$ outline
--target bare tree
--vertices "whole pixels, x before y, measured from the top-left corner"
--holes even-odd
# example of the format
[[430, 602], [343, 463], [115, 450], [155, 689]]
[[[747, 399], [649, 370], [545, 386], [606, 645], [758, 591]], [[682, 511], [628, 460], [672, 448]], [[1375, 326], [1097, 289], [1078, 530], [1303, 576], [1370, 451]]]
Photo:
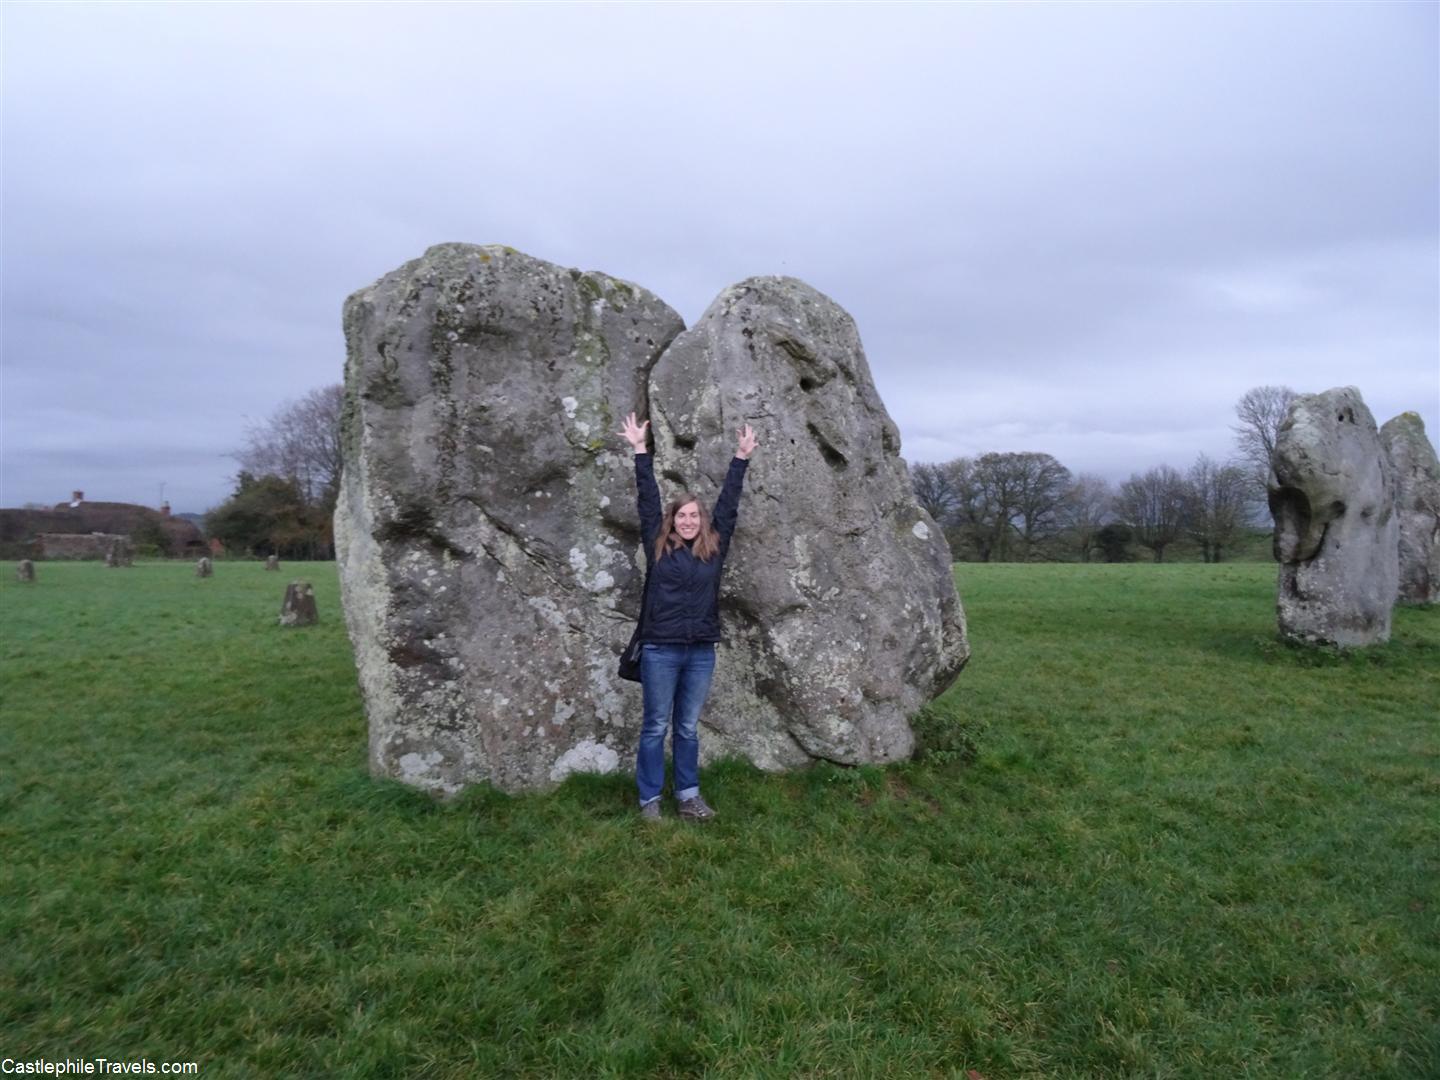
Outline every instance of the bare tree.
[[1201, 453], [1186, 477], [1184, 529], [1200, 545], [1204, 562], [1220, 562], [1224, 549], [1230, 546], [1245, 517], [1247, 504], [1250, 500], [1251, 479], [1244, 466], [1234, 462], [1220, 464]]
[[981, 561], [990, 561], [994, 542], [989, 500], [975, 458], [959, 457], [943, 464], [940, 468], [945, 473], [947, 485], [954, 495], [954, 508], [949, 519], [951, 524], [946, 533], [953, 551], [972, 554]]
[[[987, 453], [976, 458], [958, 458], [937, 466], [918, 466], [911, 472], [918, 499], [944, 524], [953, 547], [985, 562], [1016, 556], [1031, 557], [1060, 530], [1060, 507], [1071, 473], [1051, 455], [1033, 452]], [[944, 518], [935, 514], [932, 506], [944, 510]]]
[[1089, 561], [1091, 554], [1098, 546], [1098, 533], [1111, 518], [1114, 493], [1108, 481], [1098, 475], [1081, 473], [1075, 476], [1065, 492], [1058, 509], [1059, 521], [1083, 561]]
[[263, 422], [247, 429], [245, 446], [233, 454], [243, 471], [258, 477], [273, 475], [294, 483], [307, 505], [331, 512], [338, 496], [341, 467], [340, 423], [343, 401], [343, 387], [337, 383], [313, 390], [299, 399], [287, 402]]
[[1053, 538], [1061, 530], [1060, 507], [1071, 478], [1071, 472], [1050, 454], [1037, 452], [1021, 452], [1000, 455], [1015, 479], [1015, 505], [1012, 519], [1027, 558], [1033, 558], [1041, 544]]
[[1179, 537], [1186, 510], [1186, 491], [1184, 479], [1174, 468], [1164, 464], [1141, 474], [1134, 474], [1120, 486], [1115, 505], [1117, 516], [1132, 528], [1136, 542], [1153, 551], [1155, 562], [1163, 562], [1163, 550]]
[[1266, 385], [1253, 388], [1245, 393], [1234, 408], [1239, 422], [1231, 427], [1236, 437], [1237, 454], [1249, 467], [1258, 493], [1263, 493], [1270, 474], [1272, 457], [1279, 428], [1297, 394], [1288, 386]]
[[918, 502], [942, 528], [951, 524], [958, 506], [958, 497], [952, 478], [952, 471], [944, 465], [930, 464], [917, 464], [910, 466], [911, 483]]
[[[944, 528], [953, 553], [957, 556], [989, 561], [996, 548], [995, 494], [988, 480], [988, 473], [976, 458], [960, 457], [938, 465], [917, 466], [912, 471], [912, 482], [919, 500]], [[943, 517], [936, 514], [936, 509], [942, 510]]]

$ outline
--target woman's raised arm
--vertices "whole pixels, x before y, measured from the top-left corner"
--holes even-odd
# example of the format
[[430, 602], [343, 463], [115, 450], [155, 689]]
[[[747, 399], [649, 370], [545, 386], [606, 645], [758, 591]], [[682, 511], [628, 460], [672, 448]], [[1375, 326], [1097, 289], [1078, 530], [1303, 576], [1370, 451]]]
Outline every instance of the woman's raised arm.
[[659, 489], [654, 476], [653, 460], [647, 449], [646, 440], [649, 424], [648, 420], [641, 424], [637, 422], [636, 414], [632, 412], [625, 419], [620, 434], [630, 445], [634, 453], [637, 494], [637, 506], [646, 558], [650, 558], [663, 521]]
[[738, 519], [738, 508], [748, 459], [758, 445], [758, 439], [748, 424], [737, 432], [738, 440], [734, 458], [731, 462], [721, 493], [712, 513], [712, 523], [721, 539], [722, 547], [727, 548]]

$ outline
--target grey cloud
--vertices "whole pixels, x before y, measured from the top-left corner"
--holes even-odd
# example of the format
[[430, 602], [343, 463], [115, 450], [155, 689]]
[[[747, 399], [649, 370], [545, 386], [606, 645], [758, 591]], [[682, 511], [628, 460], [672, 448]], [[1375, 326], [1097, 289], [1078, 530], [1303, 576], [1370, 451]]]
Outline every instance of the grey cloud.
[[723, 286], [754, 273], [793, 273], [833, 296], [856, 316], [879, 384], [913, 459], [936, 459], [1013, 437], [1079, 468], [1113, 472], [1226, 451], [1230, 404], [1252, 384], [1281, 381], [1305, 390], [1358, 381], [1377, 412], [1419, 407], [1433, 434], [1440, 426], [1437, 350], [1437, 9], [1432, 5], [703, 5], [29, 5], [7, 8], [4, 45], [5, 491], [53, 490], [58, 476], [31, 453], [58, 376], [70, 408], [81, 411], [97, 484], [141, 485], [106, 496], [143, 498], [167, 458], [127, 454], [145, 424], [184, 461], [211, 460], [210, 503], [227, 493], [231, 464], [212, 460], [216, 445], [235, 446], [251, 418], [340, 375], [339, 306], [345, 295], [444, 239], [508, 243], [553, 261], [603, 270], [647, 285], [693, 321]]

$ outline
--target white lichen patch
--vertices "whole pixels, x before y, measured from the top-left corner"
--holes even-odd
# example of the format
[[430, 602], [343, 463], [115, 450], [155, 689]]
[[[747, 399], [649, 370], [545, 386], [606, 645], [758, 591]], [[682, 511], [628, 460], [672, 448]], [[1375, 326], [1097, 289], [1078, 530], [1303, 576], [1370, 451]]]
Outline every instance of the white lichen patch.
[[924, 521], [917, 521], [911, 531], [916, 538], [926, 542], [930, 539], [930, 530]]
[[432, 774], [435, 768], [443, 762], [443, 755], [437, 751], [430, 751], [423, 754], [416, 752], [407, 753], [401, 756], [397, 763], [401, 772], [401, 778], [407, 782], [413, 783]]
[[578, 407], [578, 401], [575, 397], [567, 396], [561, 399], [561, 403], [568, 418], [573, 420], [576, 415], [576, 411]]
[[535, 610], [547, 624], [556, 629], [568, 629], [567, 619], [554, 600], [547, 596], [532, 596], [526, 599], [527, 604]]
[[[590, 685], [589, 705], [600, 722], [623, 727], [635, 712], [616, 687], [617, 678], [614, 674], [614, 664], [607, 656], [603, 661], [598, 658], [592, 658], [588, 670], [588, 677]], [[639, 722], [639, 716], [634, 715], [635, 727]]]
[[619, 765], [619, 757], [616, 751], [607, 745], [590, 740], [582, 740], [554, 762], [549, 773], [551, 781], [560, 782], [573, 773], [591, 773], [606, 774], [616, 771]]

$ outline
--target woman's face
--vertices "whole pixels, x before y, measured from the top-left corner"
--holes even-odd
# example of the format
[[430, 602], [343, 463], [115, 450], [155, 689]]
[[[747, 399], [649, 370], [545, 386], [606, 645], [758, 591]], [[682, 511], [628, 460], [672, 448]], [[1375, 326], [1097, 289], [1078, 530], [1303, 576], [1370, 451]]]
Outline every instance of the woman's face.
[[693, 540], [698, 534], [700, 530], [700, 510], [698, 504], [692, 501], [684, 505], [677, 510], [674, 520], [674, 528], [683, 540], [688, 541]]

